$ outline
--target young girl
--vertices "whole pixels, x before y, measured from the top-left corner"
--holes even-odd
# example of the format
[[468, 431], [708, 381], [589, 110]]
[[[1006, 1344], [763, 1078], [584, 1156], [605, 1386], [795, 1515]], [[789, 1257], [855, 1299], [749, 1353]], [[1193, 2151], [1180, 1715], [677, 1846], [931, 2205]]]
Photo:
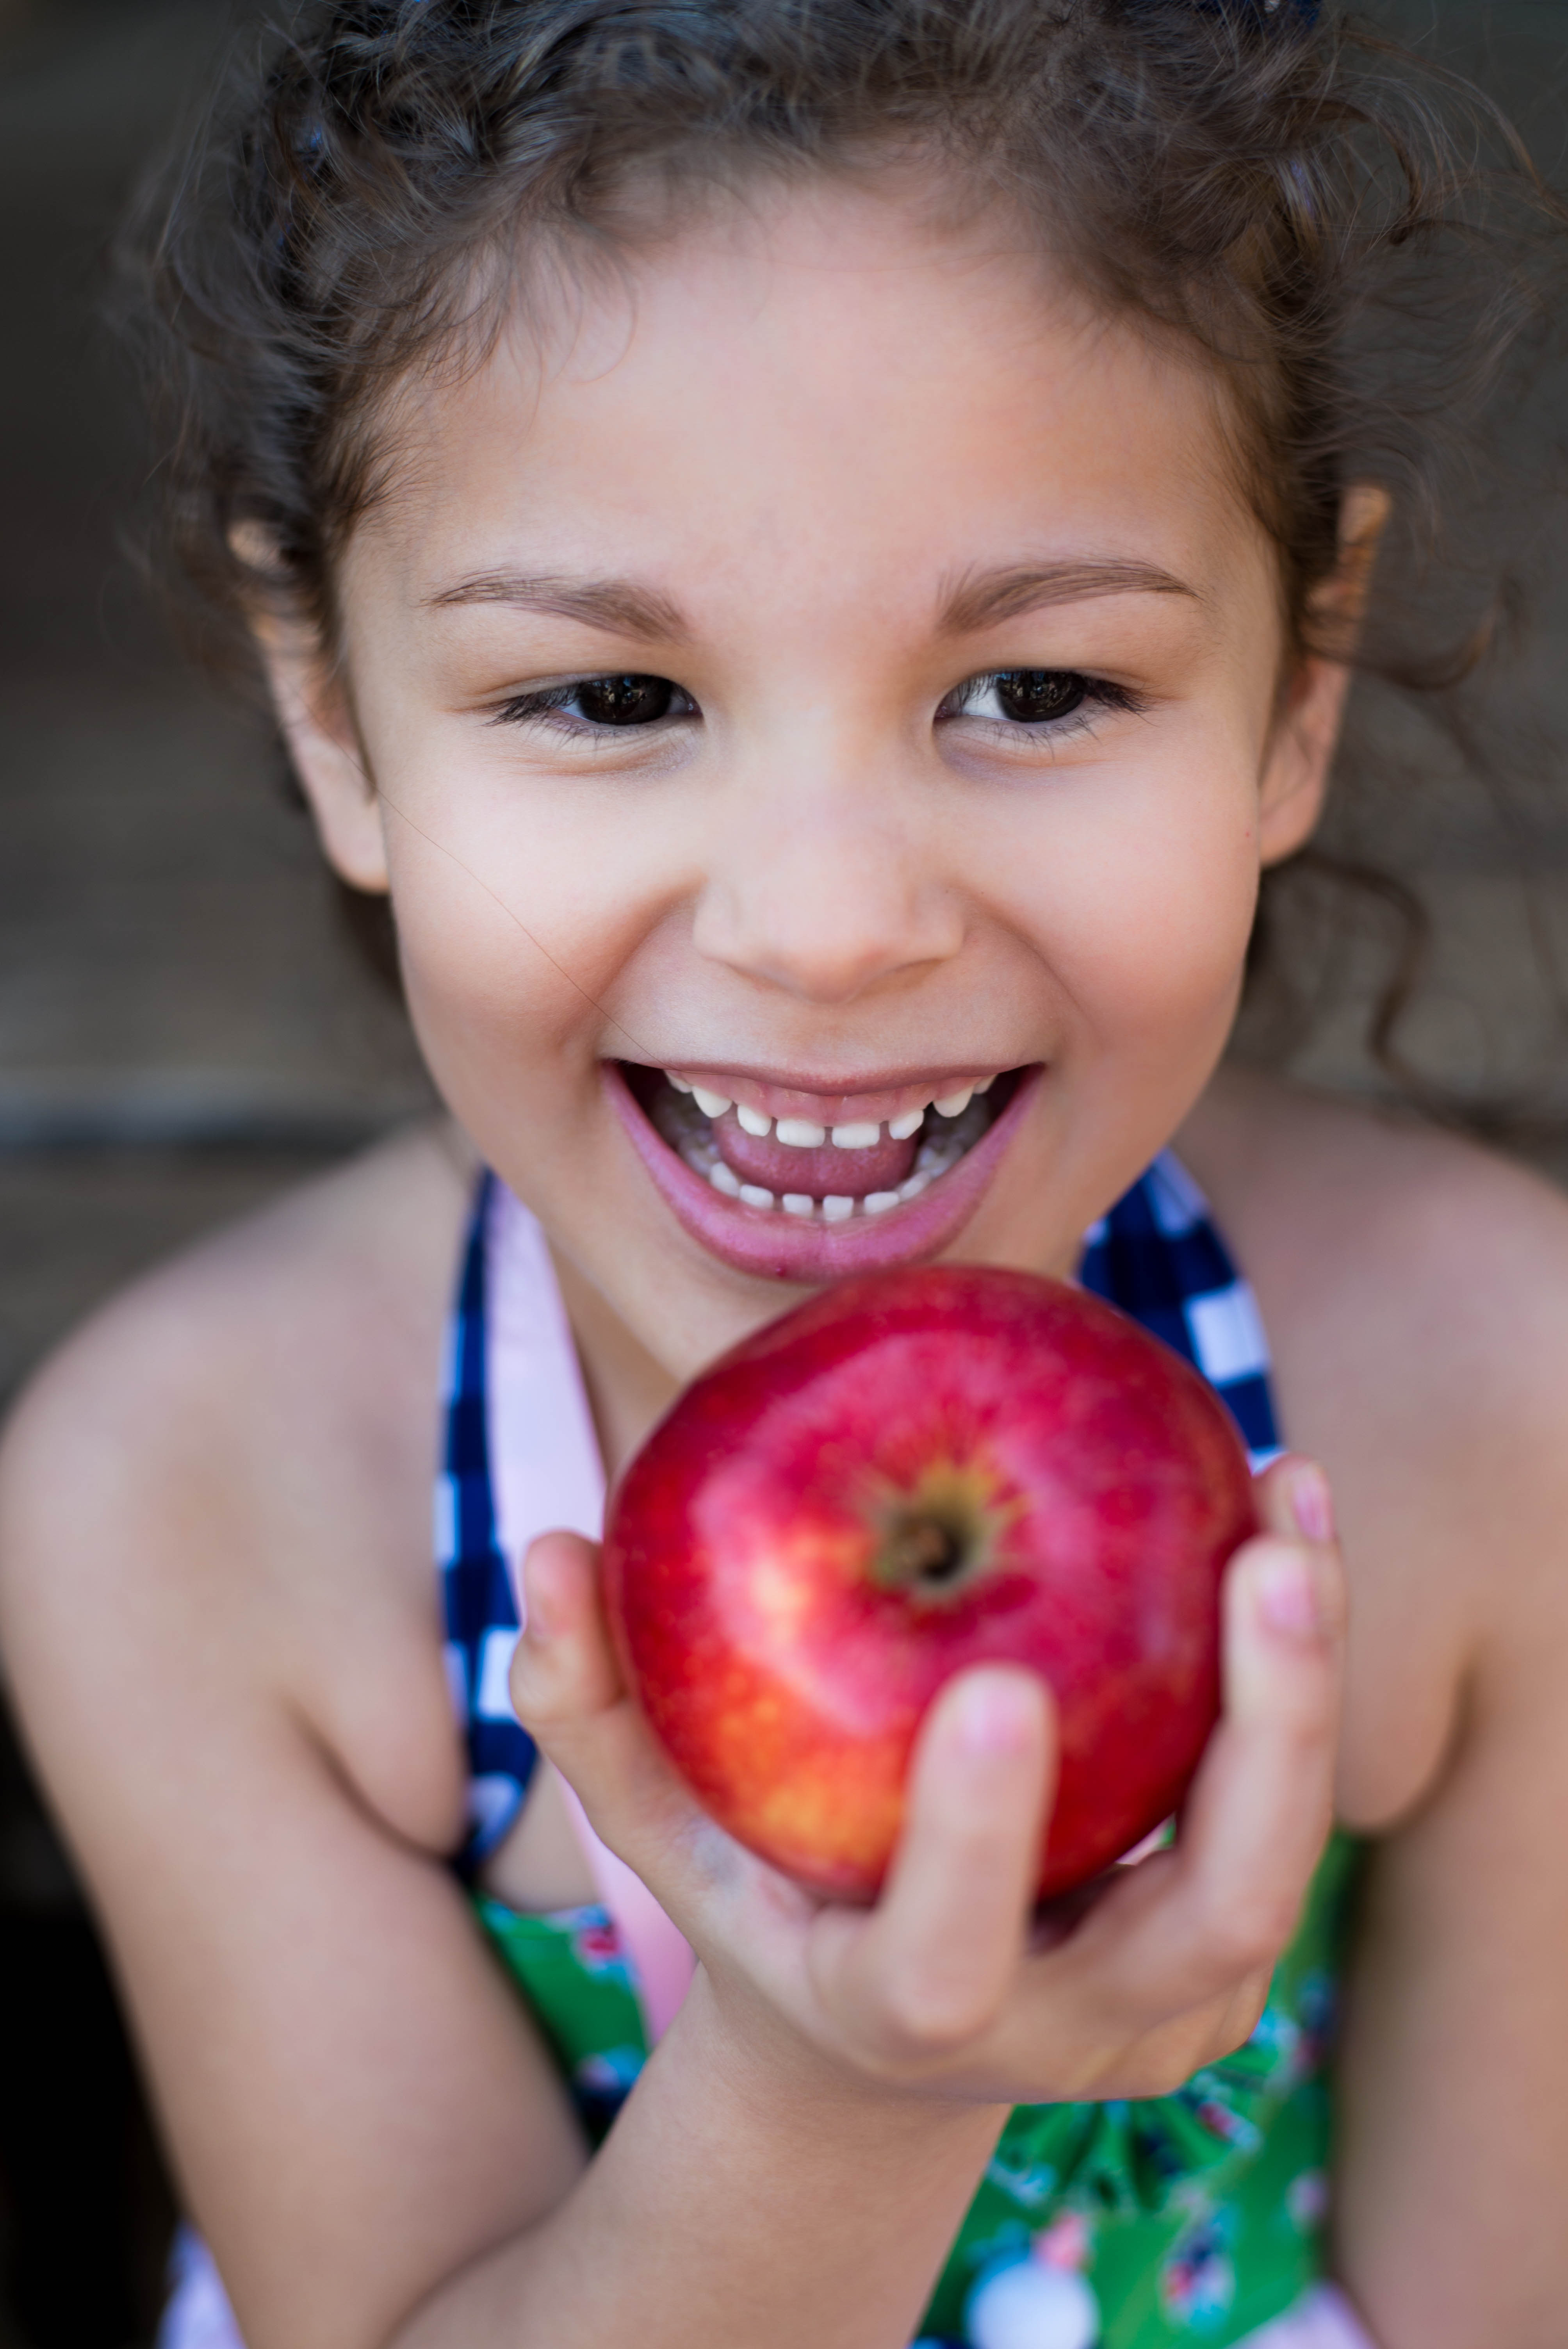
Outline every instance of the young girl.
[[[5, 1633], [22, 1713], [114, 1948], [191, 2210], [170, 2349], [1147, 2349], [1189, 2339], [1273, 2349], [1558, 2349], [1568, 2334], [1568, 1211], [1545, 1185], [1453, 1140], [1219, 1068], [1240, 999], [1261, 878], [1313, 834], [1390, 497], [1401, 529], [1418, 418], [1377, 374], [1376, 273], [1414, 254], [1428, 294], [1460, 164], [1386, 55], [1285, 0], [314, 0], [258, 59], [177, 184], [151, 267], [183, 405], [170, 474], [177, 535], [198, 580], [249, 625], [329, 859], [353, 889], [390, 895], [408, 1008], [449, 1111], [143, 1282], [60, 1354], [16, 1419], [4, 1475]], [[737, 1338], [842, 1272], [943, 1257], [1081, 1278], [1191, 1356], [1231, 1402], [1259, 1462], [1264, 1523], [1227, 1582], [1225, 1711], [1171, 1846], [1119, 1871], [1078, 1922], [1031, 1920], [1028, 1887], [1053, 1775], [1050, 1706], [1030, 1674], [988, 1668], [951, 1682], [923, 1726], [897, 1866], [869, 1911], [811, 1900], [707, 1824], [652, 1748], [605, 1644], [592, 1546], [605, 1487], [686, 1377]]]

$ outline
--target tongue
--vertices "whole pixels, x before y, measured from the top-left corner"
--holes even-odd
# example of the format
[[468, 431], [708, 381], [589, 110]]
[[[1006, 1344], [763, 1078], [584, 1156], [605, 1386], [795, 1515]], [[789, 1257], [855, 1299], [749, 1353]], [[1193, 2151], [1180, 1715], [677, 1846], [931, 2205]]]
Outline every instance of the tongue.
[[920, 1144], [919, 1133], [903, 1142], [885, 1136], [872, 1148], [845, 1150], [828, 1144], [816, 1148], [798, 1148], [779, 1143], [773, 1136], [759, 1139], [742, 1131], [732, 1109], [716, 1123], [712, 1131], [723, 1158], [741, 1180], [772, 1191], [775, 1195], [801, 1194], [819, 1200], [830, 1195], [861, 1198], [874, 1192], [895, 1190], [911, 1174]]

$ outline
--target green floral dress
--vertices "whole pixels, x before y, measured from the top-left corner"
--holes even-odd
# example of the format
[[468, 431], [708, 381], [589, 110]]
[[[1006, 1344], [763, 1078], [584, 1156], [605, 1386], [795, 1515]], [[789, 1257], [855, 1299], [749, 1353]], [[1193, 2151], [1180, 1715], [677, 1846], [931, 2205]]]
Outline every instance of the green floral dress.
[[[1289, 2308], [1321, 2273], [1331, 2113], [1326, 2079], [1339, 1958], [1359, 1847], [1336, 1834], [1320, 1863], [1296, 1935], [1276, 1970], [1264, 2015], [1246, 2045], [1161, 2099], [1016, 2107], [942, 2271], [923, 2321], [923, 2343], [968, 2344], [985, 2295], [1028, 2259], [1027, 2288], [1078, 2309], [1078, 2330], [1040, 2335], [1098, 2344], [1096, 2349], [1156, 2349], [1201, 2343], [1225, 2349]], [[646, 2059], [647, 2048], [638, 2001], [612, 1922], [598, 1906], [527, 1918], [480, 1894], [479, 1921], [552, 2048], [593, 2143], [601, 2141]]]

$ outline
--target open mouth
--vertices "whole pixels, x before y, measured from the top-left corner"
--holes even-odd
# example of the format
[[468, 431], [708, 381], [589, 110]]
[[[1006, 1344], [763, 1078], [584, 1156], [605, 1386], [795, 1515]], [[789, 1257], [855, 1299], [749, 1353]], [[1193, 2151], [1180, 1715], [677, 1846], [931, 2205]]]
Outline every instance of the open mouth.
[[[917, 1086], [883, 1097], [892, 1113], [854, 1115], [837, 1124], [799, 1113], [771, 1115], [761, 1106], [716, 1088], [720, 1081], [624, 1061], [606, 1066], [613, 1096], [645, 1165], [686, 1227], [727, 1262], [776, 1278], [814, 1280], [934, 1255], [974, 1213], [1040, 1070], [988, 1071], [919, 1100]], [[748, 1082], [737, 1090], [758, 1095], [770, 1089]]]
[[724, 1196], [755, 1209], [830, 1224], [887, 1213], [912, 1200], [956, 1165], [993, 1125], [1011, 1090], [1008, 1077], [989, 1078], [886, 1122], [860, 1121], [830, 1127], [805, 1119], [772, 1118], [665, 1071], [639, 1070], [633, 1089], [658, 1133], [691, 1170]]

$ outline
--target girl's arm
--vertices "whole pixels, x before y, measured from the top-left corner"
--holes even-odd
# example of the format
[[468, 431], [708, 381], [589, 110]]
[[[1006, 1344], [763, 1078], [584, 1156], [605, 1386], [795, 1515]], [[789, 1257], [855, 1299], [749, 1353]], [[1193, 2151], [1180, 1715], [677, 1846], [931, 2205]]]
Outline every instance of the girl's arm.
[[[646, 1874], [704, 1960], [692, 1999], [592, 2164], [537, 2036], [487, 1954], [439, 1855], [458, 1838], [462, 1778], [441, 1671], [428, 1564], [405, 1539], [396, 1459], [334, 1414], [379, 1347], [312, 1387], [299, 1378], [301, 1298], [276, 1299], [276, 1337], [295, 1376], [257, 1382], [267, 1331], [220, 1337], [201, 1298], [173, 1284], [77, 1344], [24, 1411], [0, 1485], [5, 1635], [26, 1724], [107, 1925], [193, 2214], [211, 2239], [251, 2349], [903, 2349], [1011, 2100], [1162, 2089], [1250, 2029], [1327, 1818], [1336, 1644], [1299, 1621], [1304, 1591], [1333, 1609], [1334, 1565], [1286, 1538], [1256, 1545], [1231, 1593], [1229, 1721], [1212, 1750], [1182, 1847], [1130, 1872], [1068, 1944], [1022, 1956], [1035, 1825], [1047, 1785], [1047, 1723], [1032, 1682], [983, 1675], [979, 1717], [950, 1699], [925, 1744], [913, 1828], [888, 1897], [870, 1916], [814, 1909], [675, 1800], [614, 1677], [581, 1545], [545, 1546], [521, 1671], [523, 1700], [607, 1838]], [[378, 1476], [398, 1505], [366, 1521], [363, 1494]]]
[[1336, 2197], [1338, 2271], [1380, 2349], [1558, 2349], [1568, 2337], [1568, 1211], [1560, 1193], [1522, 1171], [1423, 1128], [1233, 1073], [1214, 1088], [1182, 1145], [1247, 1262], [1273, 1339], [1285, 1425], [1331, 1467], [1350, 1571], [1353, 1629], [1339, 1787], [1339, 1816], [1374, 1838], [1346, 2002]]
[[[1369, 1873], [1341, 2069], [1342, 2119], [1337, 2231], [1340, 2271], [1382, 2349], [1554, 2349], [1568, 2338], [1568, 2239], [1561, 2219], [1568, 2180], [1568, 1347], [1556, 1336], [1534, 1366], [1550, 1376], [1530, 1393], [1519, 1377], [1517, 1323], [1490, 1380], [1508, 1424], [1471, 1425], [1460, 1448], [1460, 1536], [1472, 1546], [1470, 1586], [1477, 1600], [1470, 1659], [1436, 1783], [1378, 1847]], [[1444, 1581], [1441, 1545], [1434, 1538], [1423, 1560], [1435, 1584]], [[1470, 1511], [1480, 1484], [1491, 1485], [1490, 1507]]]

